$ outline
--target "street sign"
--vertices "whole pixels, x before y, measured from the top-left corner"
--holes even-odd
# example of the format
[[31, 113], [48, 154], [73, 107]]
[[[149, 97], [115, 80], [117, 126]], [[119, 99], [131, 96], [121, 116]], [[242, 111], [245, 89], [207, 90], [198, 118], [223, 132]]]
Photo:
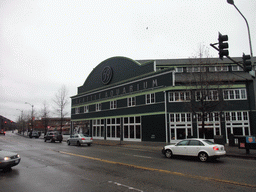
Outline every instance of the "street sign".
[[254, 137], [246, 137], [246, 143], [256, 143], [256, 138]]

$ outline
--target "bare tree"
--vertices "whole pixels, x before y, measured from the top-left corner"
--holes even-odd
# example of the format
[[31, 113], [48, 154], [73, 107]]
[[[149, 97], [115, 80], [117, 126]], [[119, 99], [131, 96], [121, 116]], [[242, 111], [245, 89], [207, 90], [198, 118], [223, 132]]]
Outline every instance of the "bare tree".
[[47, 132], [47, 128], [49, 124], [49, 118], [50, 110], [49, 112], [48, 107], [46, 101], [44, 101], [43, 104], [43, 108], [41, 110], [41, 115], [42, 119], [41, 117], [42, 124], [43, 124], [45, 129], [44, 134], [48, 133]]
[[[200, 47], [199, 58], [191, 59], [191, 65], [187, 69], [187, 74], [185, 78], [186, 79], [187, 89], [191, 94], [191, 102], [188, 102], [187, 105], [192, 113], [196, 114], [197, 121], [202, 123], [198, 124], [202, 127], [202, 137], [205, 138], [206, 131], [205, 128], [207, 119], [213, 119], [213, 117], [219, 120], [220, 116], [219, 113], [212, 113], [215, 111], [222, 111], [224, 106], [223, 100], [220, 96], [222, 95], [221, 91], [223, 87], [227, 88], [231, 85], [232, 79], [228, 77], [228, 73], [224, 72], [228, 67], [221, 64], [217, 64], [217, 59], [215, 63], [213, 60], [208, 57], [203, 57], [206, 53], [204, 48]], [[215, 71], [217, 72], [211, 72], [211, 70]]]
[[60, 130], [61, 134], [62, 132], [63, 123], [64, 117], [69, 113], [65, 111], [65, 109], [69, 103], [68, 98], [68, 92], [65, 85], [63, 85], [58, 91], [55, 96], [54, 100], [53, 100], [57, 108], [56, 109], [57, 114], [60, 116], [60, 122], [61, 126]]

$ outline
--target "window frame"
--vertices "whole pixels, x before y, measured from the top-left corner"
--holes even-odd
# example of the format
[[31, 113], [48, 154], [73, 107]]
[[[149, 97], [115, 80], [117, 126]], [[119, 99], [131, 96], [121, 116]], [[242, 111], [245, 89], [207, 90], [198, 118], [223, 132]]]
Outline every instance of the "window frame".
[[128, 98], [127, 99], [127, 105], [128, 107], [132, 107], [136, 106], [136, 97], [130, 97]]
[[145, 95], [145, 99], [146, 103], [145, 101], [146, 104], [151, 104], [155, 103], [155, 99], [156, 101], [155, 97], [155, 93], [149, 93], [151, 94], [147, 94]]
[[[169, 92], [168, 95], [168, 101], [171, 102], [190, 102], [191, 100], [191, 92], [189, 91], [180, 91], [178, 92]], [[183, 97], [182, 95], [183, 93]]]

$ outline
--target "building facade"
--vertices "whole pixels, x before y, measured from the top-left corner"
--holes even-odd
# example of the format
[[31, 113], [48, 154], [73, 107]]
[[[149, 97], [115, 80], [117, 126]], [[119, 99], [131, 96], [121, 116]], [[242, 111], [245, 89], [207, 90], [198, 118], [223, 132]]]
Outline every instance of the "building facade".
[[189, 137], [214, 139], [215, 136], [222, 136], [227, 143], [230, 134], [239, 135], [251, 135], [256, 133], [255, 128], [255, 93], [250, 89], [253, 85], [253, 79], [249, 74], [244, 72], [240, 67], [231, 63], [226, 60], [221, 61], [214, 59], [145, 60], [137, 61], [123, 57], [114, 57], [101, 62], [89, 75], [82, 86], [78, 87], [78, 94], [72, 97], [71, 114], [71, 119], [72, 131], [80, 127], [83, 132], [89, 134], [97, 139], [128, 141], [153, 141], [173, 143]]

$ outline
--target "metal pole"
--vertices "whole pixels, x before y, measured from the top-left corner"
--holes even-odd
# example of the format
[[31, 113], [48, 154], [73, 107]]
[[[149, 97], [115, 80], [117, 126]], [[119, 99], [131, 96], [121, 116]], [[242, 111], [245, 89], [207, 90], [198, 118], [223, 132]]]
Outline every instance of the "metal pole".
[[25, 102], [25, 104], [29, 104], [32, 108], [31, 117], [32, 117], [31, 121], [32, 133], [33, 131], [33, 107], [35, 106], [27, 102]]
[[166, 145], [168, 142], [168, 127], [167, 118], [168, 120], [167, 115], [167, 104], [166, 91], [162, 92], [164, 93], [165, 105], [165, 122], [166, 136]]
[[236, 6], [237, 5], [235, 5], [233, 0], [228, 0], [227, 2], [235, 7], [236, 9], [244, 19], [246, 23], [248, 32], [249, 40], [250, 52], [251, 56], [252, 68], [254, 78], [255, 76], [255, 74], [254, 61], [252, 47], [251, 38], [249, 26], [247, 19], [245, 17], [241, 12]]

